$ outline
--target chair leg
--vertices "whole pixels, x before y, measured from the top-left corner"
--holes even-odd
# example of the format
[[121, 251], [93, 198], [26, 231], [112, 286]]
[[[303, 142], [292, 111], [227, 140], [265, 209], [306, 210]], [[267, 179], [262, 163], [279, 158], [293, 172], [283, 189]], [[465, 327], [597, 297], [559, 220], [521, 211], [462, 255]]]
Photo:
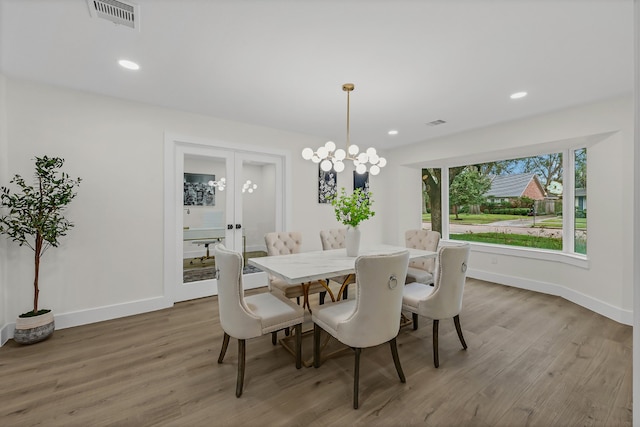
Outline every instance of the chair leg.
[[360, 360], [361, 348], [355, 348], [355, 354], [354, 377], [354, 388], [353, 405], [354, 409], [358, 409], [359, 379], [359, 370]]
[[344, 289], [342, 298], [343, 300], [347, 300], [348, 298], [348, 287], [347, 285]]
[[435, 319], [433, 321], [433, 353], [434, 365], [437, 369], [439, 366], [438, 345], [438, 330], [439, 320]]
[[397, 344], [395, 336], [393, 339], [389, 341], [390, 346], [394, 363], [396, 369], [401, 382], [405, 384], [406, 381], [400, 362], [397, 349]]
[[327, 291], [321, 291], [319, 295], [319, 305], [323, 305], [325, 301]]
[[230, 337], [226, 332], [224, 334], [222, 346], [219, 356], [218, 361], [218, 363], [222, 363], [227, 350], [228, 345]]
[[416, 313], [412, 313], [413, 330], [417, 330], [418, 328], [418, 314]]
[[302, 324], [297, 324], [296, 326], [295, 324], [296, 344], [296, 369], [300, 369], [302, 365]]
[[238, 339], [238, 370], [237, 374], [236, 395], [238, 398], [242, 395], [243, 387], [244, 376], [245, 366], [245, 339]]
[[271, 333], [272, 339], [272, 344], [275, 346], [277, 343], [277, 331], [275, 331]]
[[297, 304], [300, 305], [300, 297], [296, 297]]
[[320, 337], [321, 329], [318, 325], [314, 323], [314, 333], [313, 337], [314, 337], [313, 351], [314, 357], [313, 356], [314, 361], [313, 363], [315, 368], [319, 368], [320, 366]]
[[285, 335], [288, 336], [290, 335], [290, 329], [291, 328], [287, 327], [285, 329]]
[[457, 316], [454, 316], [454, 322], [458, 336], [463, 347], [466, 351], [467, 347], [466, 342], [465, 342], [461, 328], [460, 322], [459, 315], [455, 315]]

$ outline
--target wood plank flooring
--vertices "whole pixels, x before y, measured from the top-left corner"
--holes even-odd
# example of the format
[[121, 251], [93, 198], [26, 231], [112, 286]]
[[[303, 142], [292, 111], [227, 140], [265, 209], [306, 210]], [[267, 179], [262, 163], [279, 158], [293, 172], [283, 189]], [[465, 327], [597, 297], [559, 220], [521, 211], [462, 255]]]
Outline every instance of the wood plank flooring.
[[[270, 335], [248, 341], [244, 393], [240, 399], [235, 397], [237, 343], [232, 339], [223, 365], [216, 362], [222, 340], [216, 297], [180, 303], [169, 309], [55, 332], [49, 340], [32, 346], [19, 346], [11, 340], [0, 349], [0, 425], [5, 426], [342, 426], [362, 425], [385, 426], [619, 426], [632, 425], [632, 328], [617, 323], [560, 298], [471, 279], [467, 281], [461, 324], [469, 350], [462, 350], [452, 321], [440, 321], [440, 369], [433, 368], [431, 348], [431, 320], [420, 318], [420, 329], [403, 328], [398, 336], [399, 354], [407, 381], [404, 385], [398, 381], [388, 345], [364, 350], [360, 362], [360, 410], [352, 409], [353, 353], [327, 360], [321, 367], [296, 370], [291, 356], [280, 345], [272, 346]], [[311, 354], [311, 340], [305, 340], [305, 354]]]

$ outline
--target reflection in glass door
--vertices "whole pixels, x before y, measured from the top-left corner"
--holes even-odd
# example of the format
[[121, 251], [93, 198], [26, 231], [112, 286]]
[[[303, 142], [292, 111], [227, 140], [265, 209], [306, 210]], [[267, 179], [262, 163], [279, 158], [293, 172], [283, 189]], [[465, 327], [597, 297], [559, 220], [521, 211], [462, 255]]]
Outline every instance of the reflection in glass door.
[[226, 234], [228, 196], [226, 159], [222, 157], [208, 157], [189, 154], [185, 154], [184, 159], [183, 190], [183, 249], [182, 253], [183, 277], [183, 283], [188, 283], [214, 279], [215, 274], [214, 247], [217, 243], [224, 242]]
[[[246, 287], [264, 286], [266, 282], [266, 276], [247, 262], [249, 258], [266, 256], [266, 249], [264, 238], [266, 233], [282, 229], [282, 187], [281, 172], [282, 162], [280, 157], [260, 154], [251, 154], [243, 153], [236, 155], [236, 220], [241, 221], [242, 231], [241, 242], [237, 241], [237, 247], [242, 247], [245, 260], [244, 279]], [[239, 234], [235, 238], [240, 239]]]

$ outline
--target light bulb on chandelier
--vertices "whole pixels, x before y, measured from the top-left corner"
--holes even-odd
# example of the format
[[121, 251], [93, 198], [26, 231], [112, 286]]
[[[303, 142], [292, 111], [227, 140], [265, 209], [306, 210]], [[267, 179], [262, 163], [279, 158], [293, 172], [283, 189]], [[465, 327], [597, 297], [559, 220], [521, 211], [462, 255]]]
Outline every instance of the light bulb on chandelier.
[[242, 193], [248, 192], [249, 193], [253, 193], [253, 191], [257, 189], [257, 184], [253, 183], [252, 182], [251, 180], [247, 180], [243, 185], [242, 189]]
[[208, 181], [208, 185], [212, 187], [216, 186], [218, 190], [222, 191], [225, 189], [226, 185], [226, 178], [223, 177], [219, 179], [221, 180], [215, 181], [212, 180]]
[[352, 161], [357, 173], [361, 174], [365, 173], [368, 169], [371, 175], [378, 175], [381, 169], [387, 163], [385, 158], [378, 156], [375, 148], [371, 147], [361, 153], [358, 146], [350, 143], [350, 92], [354, 90], [354, 85], [351, 83], [345, 83], [342, 87], [343, 91], [347, 91], [347, 125], [346, 150], [340, 149], [336, 149], [336, 144], [332, 141], [328, 141], [314, 152], [312, 148], [303, 148], [302, 153], [303, 159], [310, 160], [315, 163], [319, 163], [322, 170], [328, 173], [332, 168], [337, 172], [342, 172], [345, 168], [345, 160]]

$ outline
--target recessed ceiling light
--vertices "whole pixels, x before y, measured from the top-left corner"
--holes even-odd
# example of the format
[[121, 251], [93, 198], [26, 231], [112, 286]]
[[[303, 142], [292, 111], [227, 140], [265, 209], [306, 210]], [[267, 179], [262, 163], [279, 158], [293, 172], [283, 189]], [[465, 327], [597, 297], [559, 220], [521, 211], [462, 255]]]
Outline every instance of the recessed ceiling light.
[[388, 134], [391, 135], [397, 135], [398, 133], [398, 131], [396, 130], [392, 130], [388, 131]]
[[141, 67], [138, 64], [132, 61], [122, 59], [118, 61], [119, 65], [123, 67], [124, 68], [131, 70], [137, 70]]
[[526, 96], [527, 96], [527, 92], [521, 91], [523, 92], [517, 92], [510, 95], [510, 98], [513, 99], [517, 99], [522, 98]]

